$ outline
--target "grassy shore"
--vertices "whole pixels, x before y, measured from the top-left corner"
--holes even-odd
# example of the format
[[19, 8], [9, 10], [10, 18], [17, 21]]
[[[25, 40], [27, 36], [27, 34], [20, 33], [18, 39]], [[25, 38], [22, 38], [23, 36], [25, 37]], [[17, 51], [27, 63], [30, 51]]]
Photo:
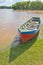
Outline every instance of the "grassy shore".
[[12, 47], [13, 41], [10, 48], [9, 46], [6, 50], [0, 51], [0, 65], [43, 65], [43, 26], [42, 26], [39, 33], [35, 36], [37, 37], [35, 37], [31, 40], [29, 41], [25, 44], [20, 43], [18, 46], [14, 47]]

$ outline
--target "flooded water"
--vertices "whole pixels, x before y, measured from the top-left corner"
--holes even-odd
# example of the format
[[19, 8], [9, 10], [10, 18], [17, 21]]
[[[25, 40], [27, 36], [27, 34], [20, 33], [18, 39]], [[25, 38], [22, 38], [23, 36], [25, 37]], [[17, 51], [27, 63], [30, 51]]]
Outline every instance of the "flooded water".
[[0, 48], [2, 48], [2, 45], [4, 47], [10, 44], [14, 38], [18, 33], [18, 29], [17, 31], [18, 27], [19, 26], [23, 23], [27, 21], [29, 19], [34, 16], [36, 16], [40, 17], [41, 21], [41, 24], [43, 24], [43, 14], [41, 13], [36, 13], [24, 11], [15, 11], [11, 9], [0, 9]]

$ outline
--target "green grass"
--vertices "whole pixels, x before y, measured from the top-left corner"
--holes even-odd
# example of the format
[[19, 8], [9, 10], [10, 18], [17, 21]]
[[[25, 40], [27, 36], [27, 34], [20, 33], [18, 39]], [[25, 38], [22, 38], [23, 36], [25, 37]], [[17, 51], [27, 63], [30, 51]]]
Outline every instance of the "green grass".
[[[20, 43], [17, 47], [13, 47], [13, 49], [11, 44], [11, 49], [10, 47], [3, 51], [0, 51], [0, 65], [43, 65], [43, 33], [39, 33], [39, 36], [37, 33], [37, 36], [31, 40], [29, 41], [25, 44]], [[13, 42], [12, 43], [13, 45]]]

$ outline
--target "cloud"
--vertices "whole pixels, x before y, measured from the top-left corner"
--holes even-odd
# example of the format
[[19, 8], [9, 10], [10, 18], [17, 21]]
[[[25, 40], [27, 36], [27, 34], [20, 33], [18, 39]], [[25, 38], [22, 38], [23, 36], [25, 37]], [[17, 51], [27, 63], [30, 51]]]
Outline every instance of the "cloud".
[[8, 2], [13, 2], [13, 0], [5, 0]]
[[6, 2], [6, 0], [0, 0], [0, 3], [2, 3]]
[[8, 5], [6, 6], [12, 5], [13, 1], [14, 0], [0, 0], [0, 6], [3, 5]]
[[22, 0], [25, 1], [30, 1], [28, 0]]

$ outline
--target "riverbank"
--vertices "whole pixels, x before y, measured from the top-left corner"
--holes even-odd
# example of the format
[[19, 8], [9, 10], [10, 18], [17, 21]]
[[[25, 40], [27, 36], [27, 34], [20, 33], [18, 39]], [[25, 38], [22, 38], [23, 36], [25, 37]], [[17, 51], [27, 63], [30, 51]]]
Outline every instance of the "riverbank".
[[42, 13], [43, 15], [43, 10], [13, 10], [16, 12], [31, 12], [39, 14]]
[[38, 36], [33, 39], [29, 41], [25, 44], [21, 43], [16, 47], [12, 47], [12, 45], [14, 44], [14, 40], [11, 45], [4, 49], [6, 50], [2, 51], [4, 50], [0, 51], [0, 65], [29, 65], [27, 64], [32, 65], [43, 65], [43, 25], [40, 29], [40, 31], [38, 35]]

